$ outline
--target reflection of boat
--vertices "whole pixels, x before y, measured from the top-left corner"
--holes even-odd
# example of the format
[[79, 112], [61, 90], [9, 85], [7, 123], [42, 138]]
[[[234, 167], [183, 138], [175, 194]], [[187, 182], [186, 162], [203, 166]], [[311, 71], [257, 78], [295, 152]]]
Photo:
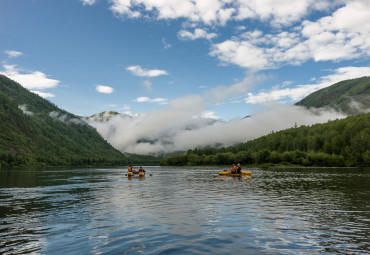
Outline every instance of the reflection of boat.
[[241, 171], [241, 173], [240, 174], [236, 173], [231, 173], [228, 171], [225, 170], [217, 173], [220, 175], [229, 176], [239, 176], [246, 175], [250, 175], [253, 173], [250, 171]]

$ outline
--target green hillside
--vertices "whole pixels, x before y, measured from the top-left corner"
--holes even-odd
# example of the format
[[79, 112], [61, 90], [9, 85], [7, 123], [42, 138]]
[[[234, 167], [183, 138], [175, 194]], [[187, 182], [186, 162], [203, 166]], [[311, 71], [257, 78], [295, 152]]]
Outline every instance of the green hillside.
[[236, 163], [255, 165], [286, 165], [317, 166], [370, 166], [370, 113], [332, 121], [324, 124], [316, 124], [312, 126], [303, 126], [289, 129], [267, 135], [251, 141], [233, 146], [220, 148], [199, 148], [189, 151], [184, 155], [169, 157], [161, 162], [162, 165], [229, 165]]
[[327, 107], [337, 109], [335, 110], [341, 111], [349, 115], [354, 115], [367, 112], [366, 110], [370, 109], [370, 77], [364, 77], [355, 79], [342, 81], [325, 88], [317, 91], [311, 94], [300, 101], [295, 105], [300, 105], [309, 108], [314, 107], [319, 108], [323, 108]]
[[124, 155], [109, 144], [98, 134], [96, 130], [82, 121], [80, 117], [74, 115], [60, 109], [48, 101], [29, 91], [17, 83], [0, 74], [0, 167], [10, 167], [26, 165], [35, 165], [58, 166], [66, 165], [75, 166], [100, 165], [119, 165], [129, 163], [129, 158]]

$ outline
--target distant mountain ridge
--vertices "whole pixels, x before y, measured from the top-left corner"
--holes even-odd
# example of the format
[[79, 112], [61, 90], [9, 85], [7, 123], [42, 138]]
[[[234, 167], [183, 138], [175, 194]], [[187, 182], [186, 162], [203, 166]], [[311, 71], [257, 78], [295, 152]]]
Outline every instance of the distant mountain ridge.
[[348, 115], [354, 115], [369, 112], [370, 108], [370, 77], [363, 77], [354, 79], [342, 81], [325, 88], [317, 91], [309, 95], [300, 101], [295, 104], [297, 105], [304, 106], [308, 108], [314, 107], [317, 108], [334, 108], [335, 110], [343, 112]]
[[108, 121], [112, 118], [118, 115], [122, 115], [120, 113], [113, 111], [105, 111], [103, 112], [91, 115], [90, 117], [86, 117], [86, 120], [93, 121]]
[[42, 165], [53, 166], [70, 165], [74, 166], [93, 165], [119, 165], [129, 163], [129, 158], [114, 148], [100, 136], [94, 128], [87, 124], [79, 117], [60, 109], [56, 106], [48, 101], [22, 87], [22, 86], [3, 75], [0, 76], [0, 167], [9, 167], [25, 165]]

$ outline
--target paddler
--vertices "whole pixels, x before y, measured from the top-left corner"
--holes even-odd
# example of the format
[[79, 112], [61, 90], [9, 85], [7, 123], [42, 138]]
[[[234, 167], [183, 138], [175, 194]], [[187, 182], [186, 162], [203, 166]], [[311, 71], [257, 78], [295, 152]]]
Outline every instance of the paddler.
[[237, 167], [238, 165], [236, 172], [238, 173], [236, 174], [241, 174], [241, 166], [238, 162], [238, 164]]
[[128, 172], [132, 172], [133, 168], [132, 170], [132, 166], [131, 164], [128, 168]]
[[147, 172], [141, 167], [143, 166], [140, 166], [139, 171], [139, 173], [142, 172], [145, 174]]
[[235, 174], [237, 170], [237, 168], [235, 164], [233, 164], [233, 167], [231, 171], [232, 174]]

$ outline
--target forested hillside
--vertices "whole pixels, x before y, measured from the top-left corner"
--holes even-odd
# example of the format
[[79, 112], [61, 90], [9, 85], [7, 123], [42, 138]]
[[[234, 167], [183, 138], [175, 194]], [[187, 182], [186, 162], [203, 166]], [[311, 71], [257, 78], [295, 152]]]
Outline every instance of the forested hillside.
[[235, 163], [258, 165], [276, 165], [281, 164], [285, 165], [320, 166], [370, 166], [370, 113], [361, 115], [351, 116], [345, 119], [336, 120], [323, 124], [316, 124], [312, 126], [303, 126], [289, 129], [267, 135], [251, 141], [233, 146], [220, 148], [208, 148], [189, 150], [186, 155], [174, 156], [166, 159], [161, 162], [162, 165], [229, 165]]
[[127, 164], [130, 159], [114, 148], [109, 144], [99, 135], [95, 129], [88, 125], [79, 117], [60, 109], [48, 101], [29, 91], [17, 83], [0, 74], [0, 167], [10, 167], [26, 165], [41, 165], [54, 166], [69, 165], [73, 166], [100, 165], [114, 165]]
[[319, 108], [333, 108], [339, 111], [341, 111], [349, 115], [354, 115], [364, 113], [370, 108], [370, 77], [363, 77], [355, 79], [342, 81], [325, 88], [317, 91], [311, 94], [300, 101], [296, 105], [304, 106], [308, 108], [314, 107]]

